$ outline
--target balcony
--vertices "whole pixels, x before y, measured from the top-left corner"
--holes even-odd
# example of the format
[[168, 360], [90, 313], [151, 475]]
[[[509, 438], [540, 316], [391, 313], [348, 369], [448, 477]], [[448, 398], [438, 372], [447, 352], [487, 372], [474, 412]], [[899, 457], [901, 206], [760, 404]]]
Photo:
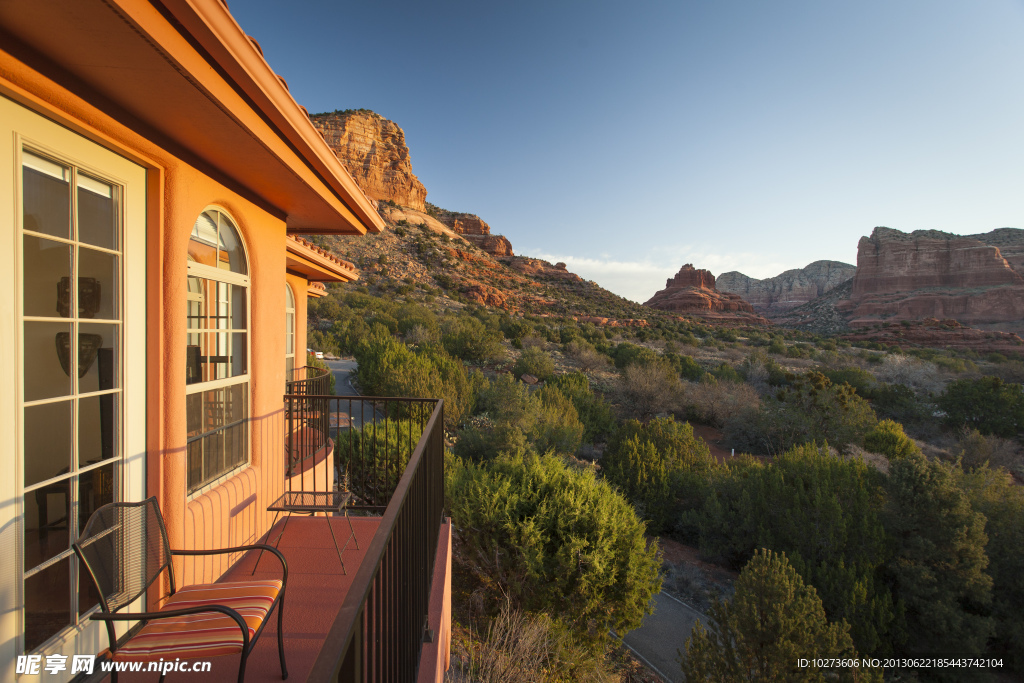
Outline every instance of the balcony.
[[[285, 648], [290, 682], [441, 681], [448, 658], [451, 528], [443, 518], [444, 488], [443, 404], [440, 400], [329, 396], [313, 394], [286, 395], [286, 490], [327, 492], [346, 485], [352, 495], [349, 521], [342, 516], [294, 516], [278, 520], [267, 536], [283, 551], [290, 568], [284, 613]], [[275, 618], [270, 621], [248, 661], [246, 682], [280, 681]], [[280, 576], [279, 566], [268, 555], [260, 560], [253, 552], [239, 560], [221, 580]], [[189, 681], [232, 681], [237, 673], [238, 657], [215, 658], [211, 673], [188, 673]], [[155, 680], [153, 674], [121, 675], [127, 681]], [[343, 549], [344, 570], [330, 531]]]
[[328, 394], [330, 369], [304, 366], [288, 370], [286, 374], [286, 382], [285, 395], [309, 395], [324, 396]]

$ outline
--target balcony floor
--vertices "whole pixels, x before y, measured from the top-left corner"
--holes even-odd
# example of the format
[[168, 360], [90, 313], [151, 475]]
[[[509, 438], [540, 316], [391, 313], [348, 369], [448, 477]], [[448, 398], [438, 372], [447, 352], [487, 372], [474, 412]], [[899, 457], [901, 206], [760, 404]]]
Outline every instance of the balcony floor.
[[[285, 556], [290, 571], [284, 611], [285, 653], [290, 683], [305, 683], [325, 637], [337, 614], [380, 521], [378, 517], [351, 517], [352, 524], [361, 549], [357, 550], [353, 541], [343, 553], [347, 575], [343, 574], [331, 536], [323, 518], [295, 515], [288, 519], [285, 532], [277, 545]], [[277, 645], [277, 615], [275, 610], [247, 662], [245, 683], [281, 682]], [[229, 683], [237, 680], [239, 655], [213, 658], [211, 673], [168, 673], [167, 682], [186, 680], [190, 683]], [[222, 581], [249, 579], [259, 553], [249, 552], [223, 577]], [[257, 578], [280, 578], [280, 562], [265, 553], [255, 574]], [[333, 516], [330, 520], [341, 547], [350, 534], [347, 520]], [[159, 677], [156, 673], [129, 674], [121, 673], [118, 680], [130, 683], [157, 681]], [[278, 521], [268, 538], [275, 539], [285, 520]]]

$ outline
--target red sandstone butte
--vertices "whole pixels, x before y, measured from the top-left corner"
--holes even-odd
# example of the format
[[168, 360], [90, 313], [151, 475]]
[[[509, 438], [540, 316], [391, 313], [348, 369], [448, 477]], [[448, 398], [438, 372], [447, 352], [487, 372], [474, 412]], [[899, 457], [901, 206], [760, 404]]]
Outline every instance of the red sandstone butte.
[[1024, 330], [1024, 278], [1002, 254], [1000, 246], [987, 243], [991, 235], [1016, 255], [1020, 243], [1024, 243], [1024, 231], [1005, 229], [982, 235], [960, 236], [933, 230], [906, 232], [879, 227], [868, 237], [861, 238], [858, 247], [858, 262], [850, 299], [836, 305], [854, 327], [873, 325], [885, 320], [953, 319], [963, 324], [1007, 331]]
[[460, 235], [467, 241], [493, 256], [500, 257], [513, 257], [512, 247], [508, 239], [501, 235], [492, 235], [490, 226], [478, 216], [474, 214], [439, 211], [438, 217], [441, 222], [447, 225], [456, 233]]
[[767, 320], [755, 314], [752, 306], [738, 295], [720, 292], [715, 288], [715, 277], [707, 270], [694, 268], [693, 264], [685, 264], [673, 278], [667, 280], [666, 288], [660, 291], [644, 304], [652, 308], [699, 317], [708, 322], [727, 324], [743, 324], [768, 325]]

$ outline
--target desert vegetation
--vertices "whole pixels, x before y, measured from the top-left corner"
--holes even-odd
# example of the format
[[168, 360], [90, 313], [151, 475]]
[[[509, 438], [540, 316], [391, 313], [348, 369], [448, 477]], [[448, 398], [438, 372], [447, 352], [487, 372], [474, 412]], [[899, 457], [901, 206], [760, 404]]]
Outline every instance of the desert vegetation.
[[[775, 328], [718, 329], [607, 297], [586, 283], [541, 280], [525, 289], [557, 303], [514, 309], [476, 304], [465, 294], [466, 258], [450, 256], [443, 239], [408, 225], [406, 235], [373, 237], [355, 258], [372, 272], [362, 286], [336, 289], [309, 305], [310, 347], [356, 357], [364, 393], [443, 397], [446, 405], [448, 502], [456, 529], [456, 572], [463, 587], [455, 602], [459, 680], [615, 680], [621, 673], [610, 628], [620, 634], [638, 625], [660, 585], [658, 536], [697, 548], [704, 560], [739, 574], [732, 597], [725, 590], [688, 646], [685, 670], [692, 679], [735, 680], [719, 672], [741, 665], [776, 671], [781, 653], [805, 646], [868, 656], [957, 653], [1000, 656], [1009, 670], [1024, 671], [1024, 633], [1019, 616], [1024, 608], [1024, 458], [1020, 447], [1024, 424], [1024, 362], [1013, 357], [848, 341]], [[726, 643], [768, 637], [748, 616], [757, 603], [792, 607], [772, 612], [789, 626], [769, 629], [771, 646], [761, 654], [729, 650]], [[644, 325], [603, 326], [574, 319], [581, 314], [646, 320]], [[514, 287], [496, 267], [485, 284]], [[514, 660], [533, 673], [509, 674]], [[920, 670], [920, 680], [942, 677], [942, 672]]]

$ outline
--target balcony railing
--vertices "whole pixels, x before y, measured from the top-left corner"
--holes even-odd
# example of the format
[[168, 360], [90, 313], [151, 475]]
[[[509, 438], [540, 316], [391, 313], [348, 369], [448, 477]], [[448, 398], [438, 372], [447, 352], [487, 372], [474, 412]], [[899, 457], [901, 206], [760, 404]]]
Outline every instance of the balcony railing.
[[[353, 494], [352, 509], [383, 516], [307, 680], [350, 683], [372, 681], [415, 681], [425, 634], [435, 558], [443, 514], [444, 478], [443, 401], [432, 399], [290, 395], [285, 397], [288, 408], [289, 473], [311, 469], [333, 447], [335, 469], [334, 486], [347, 486]], [[316, 488], [331, 484], [326, 475]], [[299, 479], [308, 491], [308, 480]]]
[[305, 366], [287, 372], [285, 395], [318, 395], [322, 396], [328, 394], [330, 369]]

